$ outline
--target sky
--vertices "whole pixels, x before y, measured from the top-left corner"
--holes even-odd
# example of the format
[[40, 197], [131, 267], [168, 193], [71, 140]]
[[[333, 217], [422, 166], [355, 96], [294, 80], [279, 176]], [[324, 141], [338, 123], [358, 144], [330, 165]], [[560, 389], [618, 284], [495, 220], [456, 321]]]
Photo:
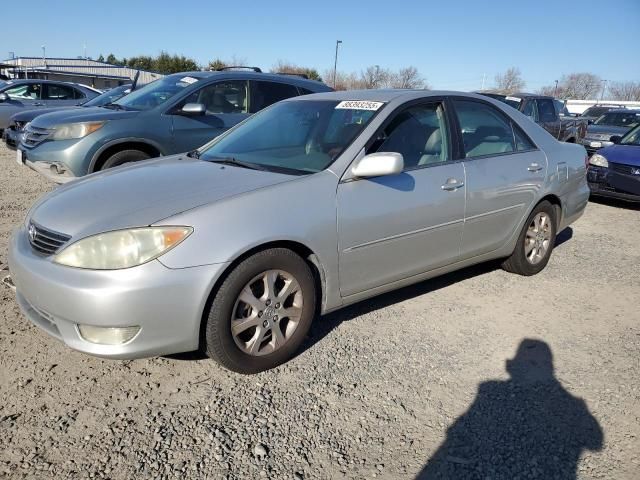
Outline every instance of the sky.
[[318, 2], [279, 0], [238, 2], [110, 0], [91, 7], [86, 1], [69, 0], [58, 2], [29, 0], [29, 11], [42, 13], [20, 17], [17, 22], [4, 22], [0, 39], [0, 58], [9, 58], [12, 51], [16, 56], [41, 56], [45, 44], [47, 57], [74, 57], [84, 55], [94, 58], [112, 53], [119, 57], [157, 54], [162, 50], [191, 57], [204, 66], [214, 58], [238, 58], [267, 70], [280, 60], [315, 68], [321, 73], [333, 69], [336, 40], [342, 40], [338, 56], [338, 71], [359, 72], [372, 64], [395, 70], [413, 64], [432, 87], [438, 89], [473, 90], [492, 86], [496, 75], [513, 66], [519, 68], [529, 91], [552, 84], [564, 74], [588, 71], [610, 81], [640, 81], [638, 50], [640, 43], [640, 0], [574, 1], [550, 0], [453, 0], [435, 1], [325, 0]]

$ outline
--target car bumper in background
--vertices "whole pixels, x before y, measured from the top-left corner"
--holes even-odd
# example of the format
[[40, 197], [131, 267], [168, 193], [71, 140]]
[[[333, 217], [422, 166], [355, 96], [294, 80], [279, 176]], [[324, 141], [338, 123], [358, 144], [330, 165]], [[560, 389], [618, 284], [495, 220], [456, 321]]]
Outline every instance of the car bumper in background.
[[3, 130], [2, 139], [8, 147], [13, 149], [17, 148], [17, 147], [20, 142], [22, 138], [23, 132], [22, 130], [16, 130], [11, 126]]
[[[211, 287], [226, 264], [219, 264], [180, 269], [169, 269], [156, 260], [140, 266], [117, 271], [99, 271], [74, 268], [58, 265], [34, 252], [28, 241], [25, 229], [21, 228], [12, 237], [9, 249], [9, 266], [19, 306], [33, 324], [72, 348], [95, 356], [119, 359], [129, 359], [169, 354], [195, 350], [199, 345], [201, 319]], [[116, 328], [139, 327], [137, 334], [127, 342], [115, 345], [98, 344], [85, 340], [80, 333], [79, 325]]]
[[624, 172], [625, 169], [618, 165], [610, 163], [610, 167], [606, 168], [594, 166], [590, 166], [587, 175], [588, 182], [592, 195], [602, 196], [620, 199], [630, 201], [640, 201], [640, 175], [636, 175]]
[[613, 145], [614, 143], [607, 140], [603, 140], [583, 138], [580, 142], [585, 148], [590, 156], [600, 149], [606, 147]]

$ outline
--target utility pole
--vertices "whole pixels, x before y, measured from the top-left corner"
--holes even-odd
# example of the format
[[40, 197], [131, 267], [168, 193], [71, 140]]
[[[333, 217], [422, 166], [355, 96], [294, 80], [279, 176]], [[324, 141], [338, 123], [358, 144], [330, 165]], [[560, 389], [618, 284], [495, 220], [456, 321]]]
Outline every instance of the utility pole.
[[485, 86], [486, 74], [487, 73], [483, 73], [482, 82], [481, 91], [484, 91]]
[[554, 95], [552, 96], [556, 97], [557, 93], [558, 85], [558, 80], [555, 80]]
[[606, 88], [607, 81], [608, 80], [604, 79], [601, 93], [600, 102], [602, 102]]
[[334, 64], [333, 85], [334, 90], [336, 87], [337, 64], [338, 56], [338, 50], [339, 46], [342, 42], [341, 40], [337, 40], [336, 42], [335, 53]]
[[86, 61], [87, 57], [86, 48], [86, 44], [87, 43], [83, 44], [83, 48], [84, 58]]
[[42, 53], [43, 62], [43, 66], [46, 67], [46, 46], [44, 45], [41, 46], [42, 50], [43, 54]]

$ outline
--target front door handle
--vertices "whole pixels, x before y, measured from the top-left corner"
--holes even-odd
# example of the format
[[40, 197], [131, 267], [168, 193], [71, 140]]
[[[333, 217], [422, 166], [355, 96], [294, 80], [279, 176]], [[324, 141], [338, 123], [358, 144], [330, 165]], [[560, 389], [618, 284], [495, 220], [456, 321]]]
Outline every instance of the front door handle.
[[37, 106], [45, 106], [45, 104], [40, 102], [36, 102], [32, 105]]
[[531, 172], [536, 172], [542, 170], [543, 168], [542, 166], [536, 163], [533, 163], [529, 165], [527, 169]]
[[454, 191], [464, 186], [464, 182], [458, 181], [458, 180], [454, 178], [451, 178], [447, 179], [446, 183], [441, 186], [441, 189], [445, 191]]

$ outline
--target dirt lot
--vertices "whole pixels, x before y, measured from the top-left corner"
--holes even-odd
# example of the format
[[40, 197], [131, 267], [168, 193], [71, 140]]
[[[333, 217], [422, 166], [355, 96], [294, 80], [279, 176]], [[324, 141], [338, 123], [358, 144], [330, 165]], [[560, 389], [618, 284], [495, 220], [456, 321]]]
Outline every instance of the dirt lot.
[[[591, 203], [582, 219], [561, 235], [547, 270], [532, 278], [513, 276], [489, 264], [472, 268], [365, 302], [320, 319], [298, 358], [273, 371], [249, 377], [228, 373], [208, 360], [192, 356], [131, 361], [103, 361], [72, 351], [29, 324], [21, 314], [10, 289], [0, 287], [0, 476], [12, 478], [386, 478], [575, 478], [640, 479], [640, 210], [614, 204]], [[14, 153], [0, 146], [0, 263], [6, 262], [7, 238], [36, 198], [53, 187], [36, 174], [15, 164]]]

